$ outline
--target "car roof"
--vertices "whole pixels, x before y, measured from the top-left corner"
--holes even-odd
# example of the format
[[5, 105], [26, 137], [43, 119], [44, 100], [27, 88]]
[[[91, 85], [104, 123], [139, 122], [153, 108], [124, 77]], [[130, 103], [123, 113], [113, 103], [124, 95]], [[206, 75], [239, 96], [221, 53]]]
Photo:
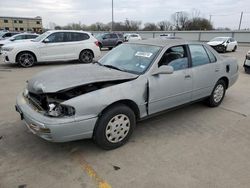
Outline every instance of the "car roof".
[[47, 31], [51, 33], [60, 32], [75, 32], [82, 33], [86, 33], [90, 35], [92, 34], [89, 32], [84, 31], [80, 30], [49, 30]]
[[16, 36], [15, 37], [17, 36], [28, 35], [34, 35], [38, 36], [38, 34], [34, 33], [20, 33], [15, 35], [12, 37]]
[[142, 40], [130, 42], [127, 43], [142, 44], [147, 45], [151, 45], [163, 47], [167, 46], [178, 45], [188, 44], [189, 43], [182, 39], [165, 39], [157, 38], [154, 38], [150, 39]]
[[233, 38], [231, 37], [216, 37], [213, 39], [218, 38], [225, 38], [223, 39]]

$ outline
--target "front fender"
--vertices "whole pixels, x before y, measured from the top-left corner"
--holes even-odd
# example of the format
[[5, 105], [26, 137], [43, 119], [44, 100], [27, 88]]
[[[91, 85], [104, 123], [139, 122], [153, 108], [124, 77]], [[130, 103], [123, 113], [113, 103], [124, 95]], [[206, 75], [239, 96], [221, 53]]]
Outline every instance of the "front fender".
[[139, 78], [119, 84], [104, 88], [87, 93], [63, 102], [63, 104], [72, 106], [75, 108], [76, 112], [75, 116], [78, 118], [83, 117], [81, 116], [97, 117], [105, 108], [114, 103], [121, 100], [131, 100], [137, 105], [141, 115], [145, 114], [145, 108], [146, 104], [145, 97], [145, 90], [147, 86], [147, 79], [143, 77], [139, 77]]

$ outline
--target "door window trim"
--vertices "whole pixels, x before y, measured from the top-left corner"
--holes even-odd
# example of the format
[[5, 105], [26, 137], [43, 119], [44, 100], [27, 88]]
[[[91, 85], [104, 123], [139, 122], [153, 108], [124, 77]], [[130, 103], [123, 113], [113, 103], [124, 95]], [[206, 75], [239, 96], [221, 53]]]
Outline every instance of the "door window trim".
[[[187, 44], [188, 48], [191, 64], [191, 68], [193, 68], [202, 66], [207, 65], [212, 63], [209, 57], [205, 47], [203, 44], [188, 44], [188, 46]], [[204, 64], [196, 66], [193, 66], [193, 62], [190, 48], [190, 45], [195, 45], [203, 47], [204, 50], [206, 54], [209, 61], [209, 63]], [[217, 61], [217, 59], [215, 55], [214, 55], [216, 59], [216, 63]]]
[[176, 47], [183, 47], [184, 51], [185, 54], [186, 52], [186, 56], [188, 63], [188, 67], [183, 69], [175, 70], [174, 71], [174, 72], [179, 71], [181, 71], [191, 68], [191, 62], [190, 53], [187, 45], [185, 44], [181, 44], [179, 45], [171, 46], [166, 49], [165, 50], [163, 54], [157, 64], [158, 68], [159, 67], [159, 63], [160, 63], [164, 55], [167, 51], [168, 50], [171, 48]]

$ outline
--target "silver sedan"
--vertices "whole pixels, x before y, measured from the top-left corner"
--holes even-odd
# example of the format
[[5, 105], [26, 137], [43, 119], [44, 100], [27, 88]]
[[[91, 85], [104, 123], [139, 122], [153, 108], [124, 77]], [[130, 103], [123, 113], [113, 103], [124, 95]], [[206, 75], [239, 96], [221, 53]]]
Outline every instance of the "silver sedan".
[[29, 80], [26, 89], [18, 95], [17, 100], [16, 109], [20, 114], [29, 129], [35, 134], [47, 140], [57, 142], [63, 142], [82, 139], [93, 138], [97, 145], [105, 149], [113, 149], [122, 145], [127, 142], [133, 131], [137, 122], [154, 115], [160, 112], [167, 111], [179, 106], [201, 100], [205, 100], [209, 107], [215, 107], [220, 105], [223, 100], [226, 90], [235, 83], [238, 77], [238, 65], [236, 60], [223, 57], [206, 44], [193, 43], [189, 43], [182, 40], [171, 39], [167, 40], [155, 39], [125, 43], [117, 47], [104, 56], [99, 62], [94, 62], [91, 64], [67, 66], [42, 72]]

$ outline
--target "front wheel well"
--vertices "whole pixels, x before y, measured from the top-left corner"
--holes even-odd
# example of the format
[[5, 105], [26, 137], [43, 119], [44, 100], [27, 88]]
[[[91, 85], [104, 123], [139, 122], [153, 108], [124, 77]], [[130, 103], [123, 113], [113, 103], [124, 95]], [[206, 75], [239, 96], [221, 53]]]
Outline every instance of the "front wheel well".
[[224, 81], [226, 85], [226, 89], [228, 89], [229, 83], [229, 79], [228, 78], [224, 76], [225, 77], [222, 77], [218, 80], [223, 80]]
[[94, 52], [90, 49], [85, 49], [81, 51], [79, 55], [79, 59], [81, 54], [83, 51], [90, 51], [92, 54], [94, 59], [95, 55], [94, 57]]
[[29, 53], [33, 55], [35, 59], [36, 63], [37, 62], [37, 58], [35, 54], [36, 53], [34, 53], [31, 51], [26, 50], [24, 51], [18, 52], [18, 54], [16, 56], [15, 61], [18, 62], [18, 58], [20, 54], [25, 53]]
[[140, 119], [140, 112], [138, 106], [135, 102], [131, 100], [126, 99], [124, 100], [120, 100], [113, 103], [108, 106], [103, 110], [102, 111], [99, 115], [103, 114], [105, 111], [111, 108], [115, 105], [117, 105], [122, 104], [128, 106], [134, 113], [137, 121], [138, 120]]

